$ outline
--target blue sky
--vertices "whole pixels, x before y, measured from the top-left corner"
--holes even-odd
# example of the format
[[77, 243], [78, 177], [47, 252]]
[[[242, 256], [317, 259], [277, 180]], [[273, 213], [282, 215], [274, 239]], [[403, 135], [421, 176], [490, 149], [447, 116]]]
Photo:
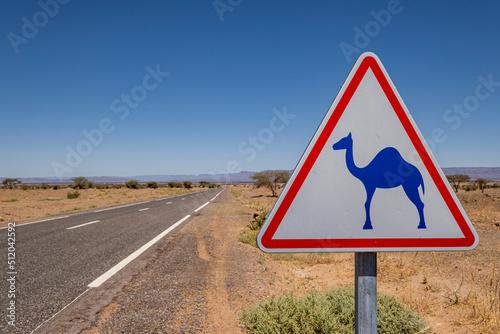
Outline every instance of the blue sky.
[[[151, 174], [197, 174], [272, 169], [293, 169], [359, 54], [368, 50], [378, 55], [424, 136], [431, 141], [434, 154], [442, 167], [500, 167], [500, 26], [498, 1], [246, 1], [116, 1], [40, 0], [3, 2], [0, 24], [0, 108], [2, 115], [0, 177], [57, 176], [127, 176]], [[432, 138], [434, 129], [439, 129], [447, 138], [434, 145]], [[363, 39], [359, 32], [369, 33]]]

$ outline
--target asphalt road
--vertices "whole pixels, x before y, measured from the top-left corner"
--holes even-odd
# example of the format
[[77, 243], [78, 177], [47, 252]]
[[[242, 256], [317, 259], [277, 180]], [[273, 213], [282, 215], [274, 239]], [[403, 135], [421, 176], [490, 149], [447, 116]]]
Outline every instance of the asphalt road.
[[[25, 225], [17, 225], [10, 233], [15, 232], [15, 243], [8, 239], [9, 229], [0, 229], [0, 246], [2, 257], [0, 291], [0, 332], [29, 333], [89, 289], [98, 287], [106, 278], [105, 274], [112, 275], [117, 265], [124, 265], [124, 258], [128, 260], [150, 244], [167, 233], [170, 227], [183, 223], [188, 215], [193, 215], [214, 198], [222, 189], [213, 189], [202, 192], [163, 198], [71, 215], [67, 217]], [[15, 326], [9, 325], [13, 312], [8, 309], [15, 300]], [[8, 256], [15, 249], [15, 264], [9, 269]]]

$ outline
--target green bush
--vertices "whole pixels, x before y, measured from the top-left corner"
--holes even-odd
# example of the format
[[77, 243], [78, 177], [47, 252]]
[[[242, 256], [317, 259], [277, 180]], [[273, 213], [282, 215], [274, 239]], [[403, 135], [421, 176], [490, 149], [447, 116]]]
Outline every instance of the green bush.
[[263, 224], [267, 216], [268, 212], [266, 211], [265, 211], [261, 213], [263, 214], [254, 214], [254, 219], [251, 221], [249, 226], [250, 230], [259, 230]]
[[131, 180], [127, 182], [126, 181], [125, 185], [127, 188], [132, 189], [139, 189], [139, 185], [140, 186], [138, 181], [136, 180]]
[[182, 188], [183, 184], [180, 182], [168, 182], [168, 186], [171, 188]]
[[158, 183], [153, 181], [152, 182], [148, 182], [147, 184], [147, 188], [151, 188], [155, 189], [158, 188]]
[[[354, 301], [354, 287], [349, 287], [332, 289], [322, 294], [314, 292], [302, 297], [296, 297], [290, 292], [276, 299], [271, 298], [254, 308], [242, 311], [241, 320], [249, 333], [256, 334], [275, 334], [284, 333], [288, 334], [311, 333], [354, 333], [354, 320], [355, 316]], [[378, 293], [378, 323], [377, 334], [396, 334], [425, 333], [426, 323], [416, 312], [393, 297], [382, 293]]]
[[213, 183], [211, 183], [207, 181], [200, 181], [199, 184], [200, 187], [204, 188], [206, 187], [211, 188], [215, 188], [216, 185]]
[[191, 189], [192, 187], [192, 182], [190, 181], [184, 181], [183, 184], [186, 189]]
[[467, 185], [463, 186], [463, 189], [466, 191], [474, 191], [478, 189], [479, 188], [475, 185], [474, 185], [470, 184], [472, 185]]
[[72, 190], [74, 191], [69, 191], [67, 194], [67, 199], [75, 199], [79, 197], [81, 195], [79, 191], [78, 193], [78, 190]]

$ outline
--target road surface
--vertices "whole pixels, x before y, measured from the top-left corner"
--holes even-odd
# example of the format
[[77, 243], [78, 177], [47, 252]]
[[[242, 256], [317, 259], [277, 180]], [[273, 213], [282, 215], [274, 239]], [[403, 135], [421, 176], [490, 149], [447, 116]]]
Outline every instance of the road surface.
[[[202, 192], [193, 193], [128, 204], [116, 207], [104, 208], [45, 221], [0, 229], [0, 247], [3, 260], [0, 287], [0, 332], [30, 333], [90, 289], [98, 287], [157, 241], [188, 220], [191, 216], [205, 207], [220, 193], [222, 189], [213, 189]], [[15, 259], [11, 256], [15, 251]]]

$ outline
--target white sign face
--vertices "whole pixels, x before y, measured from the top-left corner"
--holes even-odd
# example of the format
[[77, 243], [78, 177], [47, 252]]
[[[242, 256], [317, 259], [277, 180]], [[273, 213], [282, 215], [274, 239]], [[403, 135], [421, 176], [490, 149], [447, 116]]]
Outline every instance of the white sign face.
[[450, 186], [377, 56], [371, 53], [363, 53], [357, 61], [266, 220], [257, 237], [259, 248], [266, 252], [354, 252], [456, 250], [474, 249], [478, 241], [477, 234]]

